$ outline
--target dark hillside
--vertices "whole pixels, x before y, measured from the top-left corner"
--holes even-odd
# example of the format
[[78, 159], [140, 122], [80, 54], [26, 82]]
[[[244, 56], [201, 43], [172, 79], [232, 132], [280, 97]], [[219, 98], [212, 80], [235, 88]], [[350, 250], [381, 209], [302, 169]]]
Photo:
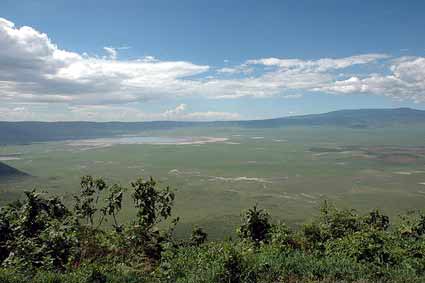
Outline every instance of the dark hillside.
[[23, 176], [28, 176], [28, 174], [21, 171], [2, 162], [0, 162], [0, 178], [16, 177]]

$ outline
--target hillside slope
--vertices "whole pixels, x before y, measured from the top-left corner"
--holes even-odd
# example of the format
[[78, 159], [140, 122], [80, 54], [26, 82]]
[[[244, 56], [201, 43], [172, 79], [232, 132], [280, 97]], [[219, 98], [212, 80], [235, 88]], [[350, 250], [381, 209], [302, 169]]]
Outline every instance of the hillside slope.
[[6, 164], [2, 162], [0, 162], [0, 178], [18, 177], [23, 176], [28, 176], [28, 174], [17, 169]]
[[296, 116], [271, 119], [250, 121], [239, 121], [240, 125], [247, 126], [265, 127], [288, 126], [314, 126], [327, 125], [349, 127], [375, 127], [399, 125], [420, 124], [425, 124], [425, 111], [408, 108], [397, 108], [395, 109], [369, 109], [347, 110], [342, 110], [319, 114]]

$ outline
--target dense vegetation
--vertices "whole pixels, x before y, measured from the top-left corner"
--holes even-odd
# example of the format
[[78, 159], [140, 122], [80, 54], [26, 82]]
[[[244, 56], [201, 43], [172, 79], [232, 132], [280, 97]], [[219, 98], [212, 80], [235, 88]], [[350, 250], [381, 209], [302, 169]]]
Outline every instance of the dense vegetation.
[[[81, 179], [81, 192], [75, 197], [74, 206], [68, 209], [58, 197], [48, 197], [35, 191], [26, 192], [24, 200], [11, 203], [0, 210], [0, 282], [336, 282], [425, 282], [425, 215], [416, 211], [403, 216], [397, 225], [392, 224], [387, 216], [376, 210], [364, 215], [359, 215], [353, 210], [339, 209], [324, 201], [319, 217], [295, 230], [282, 223], [274, 223], [267, 212], [255, 206], [243, 213], [241, 224], [237, 229], [238, 238], [208, 243], [206, 232], [195, 226], [189, 239], [176, 239], [172, 232], [180, 219], [172, 217], [174, 194], [169, 188], [159, 189], [154, 179], [139, 179], [131, 183], [131, 188], [125, 188], [117, 184], [109, 185], [103, 179], [86, 176]], [[118, 223], [117, 216], [121, 211], [124, 193], [130, 193], [138, 213], [133, 220], [126, 224]]]

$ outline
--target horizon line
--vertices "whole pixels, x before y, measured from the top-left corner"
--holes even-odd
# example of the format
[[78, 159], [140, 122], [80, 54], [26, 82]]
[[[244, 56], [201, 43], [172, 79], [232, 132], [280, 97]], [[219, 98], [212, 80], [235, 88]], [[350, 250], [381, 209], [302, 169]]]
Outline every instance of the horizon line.
[[395, 107], [393, 108], [346, 108], [324, 112], [294, 115], [274, 117], [274, 118], [251, 119], [231, 120], [206, 120], [202, 121], [190, 120], [156, 120], [134, 121], [120, 121], [116, 120], [106, 121], [75, 120], [70, 120], [66, 121], [62, 120], [53, 121], [29, 120], [16, 121], [4, 120], [0, 120], [0, 123], [154, 123], [163, 122], [186, 123], [200, 123], [198, 124], [207, 123], [217, 123], [222, 122], [226, 123], [237, 122], [262, 121], [291, 118], [310, 116], [319, 115], [323, 115], [332, 113], [345, 111], [380, 110], [407, 110], [425, 112], [425, 110], [418, 109], [409, 107]]

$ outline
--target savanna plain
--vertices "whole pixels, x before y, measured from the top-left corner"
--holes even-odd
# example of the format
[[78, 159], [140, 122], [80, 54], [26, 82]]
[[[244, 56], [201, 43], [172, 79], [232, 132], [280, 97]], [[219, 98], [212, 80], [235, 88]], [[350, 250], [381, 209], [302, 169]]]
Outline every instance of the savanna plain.
[[[392, 222], [397, 222], [398, 215], [407, 211], [422, 209], [425, 198], [425, 129], [421, 126], [395, 126], [375, 128], [351, 128], [324, 126], [294, 127], [276, 128], [198, 127], [145, 131], [139, 135], [125, 136], [98, 139], [45, 142], [17, 145], [7, 145], [0, 147], [0, 161], [31, 175], [24, 178], [4, 178], [0, 180], [0, 205], [4, 205], [13, 200], [23, 198], [23, 191], [35, 188], [53, 195], [59, 195], [65, 203], [72, 204], [72, 195], [78, 193], [81, 175], [90, 175], [102, 177], [109, 182], [129, 186], [129, 182], [139, 177], [148, 178], [153, 175], [161, 187], [169, 186], [177, 194], [172, 214], [181, 218], [176, 230], [177, 237], [186, 237], [195, 225], [202, 226], [212, 240], [234, 235], [242, 211], [256, 204], [271, 213], [273, 222], [284, 220], [288, 225], [296, 227], [317, 215], [324, 200], [328, 200], [340, 207], [353, 208], [363, 214], [377, 207], [392, 218]], [[129, 197], [123, 200], [122, 212], [118, 216], [123, 223], [135, 216], [135, 211]]]

